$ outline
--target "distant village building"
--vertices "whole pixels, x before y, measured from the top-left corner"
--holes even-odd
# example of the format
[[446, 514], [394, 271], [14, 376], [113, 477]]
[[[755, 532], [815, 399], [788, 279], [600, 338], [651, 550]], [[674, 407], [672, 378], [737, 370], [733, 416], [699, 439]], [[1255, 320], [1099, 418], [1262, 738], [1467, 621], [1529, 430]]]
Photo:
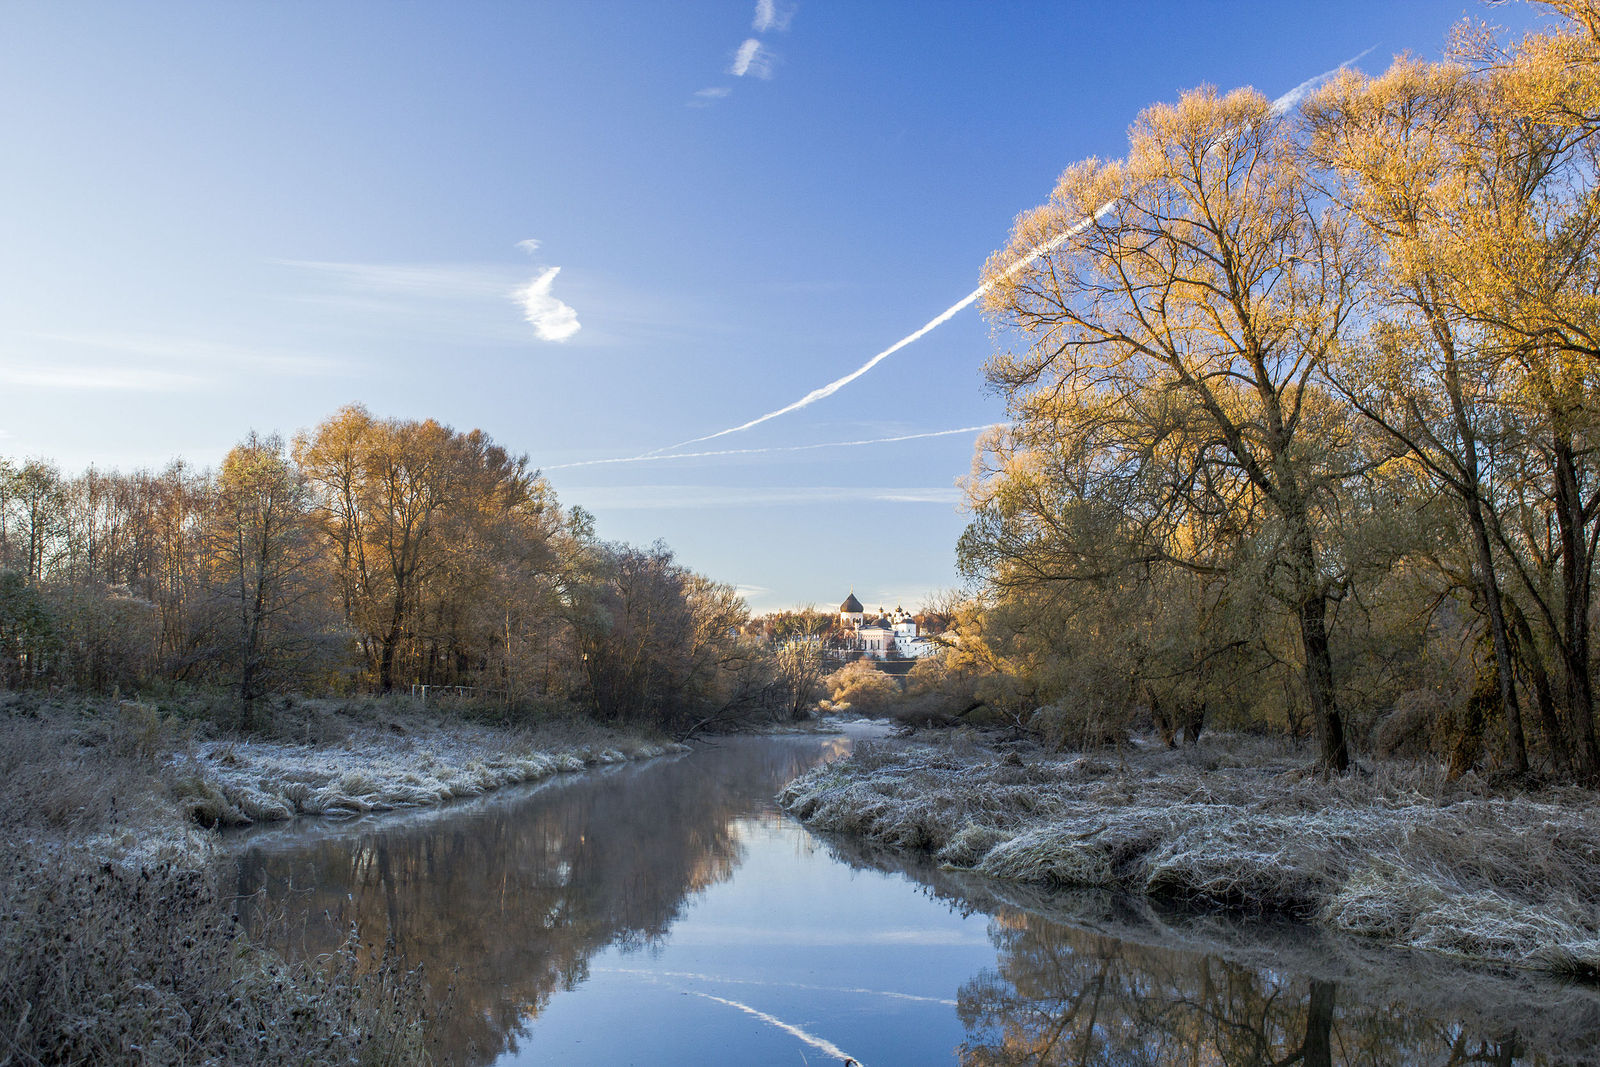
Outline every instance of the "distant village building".
[[939, 646], [930, 637], [920, 634], [917, 620], [898, 605], [893, 612], [886, 612], [880, 607], [876, 615], [869, 616], [852, 591], [839, 608], [840, 633], [839, 642], [845, 651], [858, 651], [873, 659], [914, 659], [933, 654]]
[[894, 644], [894, 631], [887, 619], [880, 617], [858, 627], [856, 633], [857, 647], [871, 657], [877, 659], [887, 659]]

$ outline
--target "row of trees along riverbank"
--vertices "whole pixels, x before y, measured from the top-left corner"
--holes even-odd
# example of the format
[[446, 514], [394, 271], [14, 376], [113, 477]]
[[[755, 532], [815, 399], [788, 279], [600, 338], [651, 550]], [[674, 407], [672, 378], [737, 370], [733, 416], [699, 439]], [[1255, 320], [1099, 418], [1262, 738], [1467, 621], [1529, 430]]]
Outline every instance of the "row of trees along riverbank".
[[63, 474], [46, 461], [0, 462], [0, 688], [58, 685], [85, 691], [133, 691], [164, 683], [201, 683], [231, 694], [238, 727], [259, 728], [273, 692], [391, 691], [415, 684], [471, 687], [510, 707], [576, 703], [601, 719], [682, 732], [749, 713], [797, 706], [769, 644], [738, 637], [748, 612], [732, 588], [689, 571], [661, 544], [646, 548], [600, 542], [581, 507], [563, 511], [547, 481], [481, 431], [458, 432], [436, 422], [380, 419], [353, 405], [292, 440], [250, 434], [213, 472], [176, 461], [160, 472]]
[[986, 310], [1016, 343], [986, 367], [1013, 421], [984, 442], [969, 489], [975, 516], [959, 547], [964, 570], [984, 582], [994, 605], [985, 623], [999, 673], [1012, 679], [1016, 707], [1054, 705], [1056, 726], [1082, 735], [1147, 708], [1170, 727], [1209, 717], [1313, 732], [1323, 768], [1345, 770], [1352, 736], [1438, 748], [1458, 773], [1481, 763], [1591, 782], [1600, 781], [1600, 741], [1595, 730], [1594, 565], [1600, 531], [1596, 386], [1600, 363], [1600, 18], [1590, 0], [1551, 3], [1560, 24], [1512, 44], [1465, 24], [1441, 63], [1401, 57], [1378, 78], [1348, 70], [1287, 111], [1252, 91], [1196, 90], [1137, 119], [1125, 159], [1085, 161], [1064, 171], [1048, 203], [1019, 217], [1009, 244], [988, 263]]

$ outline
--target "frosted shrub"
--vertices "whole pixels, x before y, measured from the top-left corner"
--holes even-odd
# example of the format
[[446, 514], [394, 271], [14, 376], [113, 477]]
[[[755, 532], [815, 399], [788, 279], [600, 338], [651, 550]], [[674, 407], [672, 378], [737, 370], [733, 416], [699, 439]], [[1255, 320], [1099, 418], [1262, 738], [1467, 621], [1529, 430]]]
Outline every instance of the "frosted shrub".
[[1498, 797], [1473, 778], [1448, 783], [1439, 767], [1380, 763], [1370, 774], [1325, 780], [1306, 776], [1302, 757], [1281, 745], [1212, 734], [1182, 751], [1143, 741], [1122, 748], [1116, 758], [1060, 757], [1042, 749], [992, 748], [973, 735], [953, 745], [915, 740], [861, 744], [854, 755], [800, 776], [780, 794], [780, 804], [810, 826], [893, 847], [934, 853], [941, 863], [1010, 881], [1052, 886], [1100, 886], [1246, 911], [1295, 914], [1350, 933], [1410, 947], [1564, 973], [1600, 974], [1600, 808], [1591, 792], [1571, 789]]

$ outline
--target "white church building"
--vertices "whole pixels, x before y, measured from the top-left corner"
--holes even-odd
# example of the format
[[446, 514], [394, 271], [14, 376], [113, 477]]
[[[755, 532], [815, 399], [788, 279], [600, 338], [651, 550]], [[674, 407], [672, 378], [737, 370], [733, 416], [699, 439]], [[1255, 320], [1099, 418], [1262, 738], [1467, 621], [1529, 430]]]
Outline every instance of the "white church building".
[[839, 608], [840, 625], [852, 647], [871, 658], [881, 660], [891, 658], [914, 659], [933, 654], [938, 648], [929, 636], [920, 635], [916, 619], [899, 606], [890, 613], [880, 607], [876, 615], [869, 615], [852, 591]]

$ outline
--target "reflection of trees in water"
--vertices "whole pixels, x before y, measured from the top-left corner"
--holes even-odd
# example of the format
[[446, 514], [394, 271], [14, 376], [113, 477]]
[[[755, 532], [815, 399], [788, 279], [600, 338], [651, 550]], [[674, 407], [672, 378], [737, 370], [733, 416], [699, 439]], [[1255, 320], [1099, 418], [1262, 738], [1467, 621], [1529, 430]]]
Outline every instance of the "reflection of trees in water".
[[998, 962], [962, 985], [957, 1010], [968, 1033], [960, 1055], [965, 1067], [1071, 1064], [1164, 1065], [1348, 1065], [1600, 1064], [1600, 991], [1533, 976], [1473, 968], [1442, 958], [1386, 951], [1299, 925], [1157, 909], [1145, 902], [1103, 893], [1047, 893], [938, 869], [834, 840], [829, 847], [848, 862], [907, 872], [933, 894], [991, 914], [990, 932]]
[[436, 1008], [451, 998], [433, 1040], [441, 1058], [484, 1063], [514, 1045], [524, 1018], [541, 1011], [553, 991], [583, 981], [591, 955], [610, 944], [639, 947], [662, 939], [689, 895], [729, 877], [742, 855], [734, 820], [760, 809], [783, 783], [833, 752], [828, 741], [732, 741], [691, 757], [572, 781], [507, 804], [487, 804], [458, 818], [403, 820], [353, 836], [249, 849], [240, 859], [239, 888], [247, 918], [282, 909], [288, 921], [274, 926], [287, 952], [313, 955], [334, 951], [355, 923], [368, 956], [392, 942], [409, 965], [425, 966]]
[[1417, 1019], [1408, 1006], [1341, 1003], [1336, 983], [1232, 964], [1212, 957], [1143, 946], [1010, 912], [998, 917], [990, 929], [1001, 955], [996, 970], [983, 972], [960, 989], [958, 1010], [969, 1035], [961, 1057], [966, 1065], [1129, 1064], [1330, 1065], [1336, 1062], [1358, 1064], [1510, 1062], [1508, 1043], [1470, 1045], [1460, 1028]]

